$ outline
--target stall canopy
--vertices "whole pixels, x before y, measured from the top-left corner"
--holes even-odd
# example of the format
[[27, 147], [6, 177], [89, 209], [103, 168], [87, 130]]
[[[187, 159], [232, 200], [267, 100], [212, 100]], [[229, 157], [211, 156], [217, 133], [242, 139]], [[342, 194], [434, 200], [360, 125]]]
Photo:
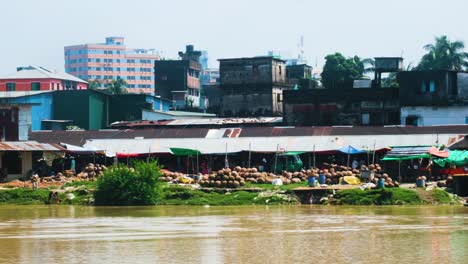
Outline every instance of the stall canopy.
[[450, 151], [450, 155], [446, 158], [436, 159], [432, 160], [438, 165], [442, 167], [445, 167], [448, 163], [448, 165], [463, 166], [468, 164], [468, 151], [456, 150], [452, 150], [454, 151]]
[[366, 153], [366, 151], [355, 148], [349, 145], [338, 149], [336, 150], [343, 153], [352, 155], [353, 154], [359, 154]]
[[406, 146], [402, 147], [392, 147], [392, 149], [382, 160], [406, 160], [426, 158], [430, 158], [433, 156], [441, 158], [448, 157], [448, 150], [441, 150], [436, 147], [432, 146]]
[[170, 148], [170, 150], [173, 155], [180, 156], [194, 156], [201, 155], [201, 152], [197, 150], [193, 149], [183, 148]]

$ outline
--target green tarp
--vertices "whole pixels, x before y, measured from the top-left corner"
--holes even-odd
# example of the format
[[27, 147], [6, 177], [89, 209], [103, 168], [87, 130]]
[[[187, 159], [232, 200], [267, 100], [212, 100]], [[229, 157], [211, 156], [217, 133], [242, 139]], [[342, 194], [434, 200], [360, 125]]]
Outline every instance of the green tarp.
[[403, 156], [387, 156], [382, 159], [384, 161], [388, 161], [397, 160], [395, 161], [404, 160], [408, 160], [424, 158], [430, 158], [431, 156], [430, 154], [426, 153], [424, 154], [411, 155]]
[[306, 152], [294, 151], [291, 151], [283, 153], [279, 154], [282, 156], [291, 156], [304, 154]]
[[446, 164], [452, 165], [461, 166], [468, 164], [468, 151], [456, 150], [451, 150], [448, 158], [436, 159], [433, 160], [436, 164], [442, 167], [446, 167]]
[[193, 149], [177, 148], [170, 148], [171, 153], [177, 156], [194, 156], [201, 155], [201, 152], [197, 150]]

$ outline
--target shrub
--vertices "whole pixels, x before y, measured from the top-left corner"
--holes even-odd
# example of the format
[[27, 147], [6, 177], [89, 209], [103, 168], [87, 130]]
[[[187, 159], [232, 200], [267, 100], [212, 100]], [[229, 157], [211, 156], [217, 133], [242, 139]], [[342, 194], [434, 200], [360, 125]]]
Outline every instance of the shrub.
[[103, 175], [97, 179], [97, 188], [94, 194], [96, 205], [116, 205], [120, 206], [141, 205], [154, 205], [158, 201], [160, 190], [160, 186], [157, 179], [161, 176], [160, 167], [157, 162], [153, 161], [148, 163], [144, 162], [137, 162], [133, 168], [122, 166], [113, 167], [105, 171]]

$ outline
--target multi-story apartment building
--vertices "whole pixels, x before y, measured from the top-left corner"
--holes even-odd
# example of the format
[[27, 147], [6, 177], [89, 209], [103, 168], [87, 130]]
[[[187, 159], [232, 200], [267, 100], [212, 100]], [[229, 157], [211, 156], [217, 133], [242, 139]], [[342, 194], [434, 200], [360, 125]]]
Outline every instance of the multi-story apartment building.
[[278, 115], [283, 112], [282, 102], [283, 90], [292, 88], [287, 83], [285, 61], [269, 56], [263, 56], [261, 57], [225, 59], [220, 59], [220, 86], [222, 94], [221, 109], [221, 115], [226, 116], [253, 116]]
[[200, 81], [201, 65], [199, 61], [201, 55], [201, 51], [194, 50], [194, 45], [187, 45], [185, 52], [181, 51], [179, 53], [180, 60], [162, 60], [156, 61], [154, 65], [155, 71], [156, 88], [155, 93], [163, 98], [169, 99], [173, 101], [173, 107], [177, 109], [186, 109], [201, 108], [199, 107], [205, 103], [200, 103], [201, 99], [200, 94]]
[[65, 59], [65, 68], [66, 72], [84, 80], [92, 81], [97, 80], [103, 88], [107, 82], [120, 78], [127, 82], [127, 90], [131, 93], [154, 93], [154, 73], [153, 71], [154, 61], [159, 59], [158, 54], [152, 49], [130, 49], [125, 46], [123, 37], [107, 37], [105, 43], [93, 44], [84, 44], [64, 47]]

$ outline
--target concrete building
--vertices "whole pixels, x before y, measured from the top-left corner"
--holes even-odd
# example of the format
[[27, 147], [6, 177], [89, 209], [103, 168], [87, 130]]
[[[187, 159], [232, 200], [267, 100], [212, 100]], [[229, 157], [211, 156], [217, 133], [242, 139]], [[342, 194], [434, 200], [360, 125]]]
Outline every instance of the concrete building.
[[127, 82], [127, 90], [131, 93], [153, 93], [154, 89], [154, 80], [153, 69], [154, 61], [159, 59], [159, 55], [152, 49], [132, 49], [125, 46], [124, 37], [107, 37], [105, 43], [73, 45], [64, 48], [65, 60], [65, 68], [66, 72], [82, 79], [90, 81], [93, 80], [100, 82], [102, 87], [108, 82], [120, 78]]
[[285, 61], [272, 57], [264, 57], [220, 59], [220, 87], [223, 93], [221, 108], [221, 114], [225, 116], [263, 116], [280, 115], [283, 111], [282, 102], [283, 90], [290, 88], [287, 84], [286, 77], [286, 66]]
[[69, 74], [50, 70], [40, 67], [26, 66], [28, 67], [18, 67], [16, 73], [9, 75], [0, 78], [0, 91], [37, 91], [60, 90], [80, 90], [87, 89], [87, 82]]
[[200, 84], [201, 64], [198, 62], [202, 52], [194, 50], [193, 45], [186, 45], [186, 52], [179, 52], [180, 60], [163, 60], [155, 61], [154, 66], [155, 83], [156, 83], [155, 93], [163, 98], [167, 98], [173, 101], [173, 107], [176, 109], [190, 109], [199, 108], [200, 104], [200, 90], [201, 86]]
[[400, 87], [401, 121], [401, 125], [429, 126], [447, 124], [468, 124], [468, 73], [464, 72], [448, 71], [407, 71], [398, 73], [398, 80]]
[[284, 120], [287, 125], [339, 126], [341, 125], [350, 126], [369, 126], [398, 125], [400, 122], [399, 94], [397, 88], [375, 89], [354, 88], [350, 87], [339, 91], [331, 89], [290, 90], [284, 92]]

